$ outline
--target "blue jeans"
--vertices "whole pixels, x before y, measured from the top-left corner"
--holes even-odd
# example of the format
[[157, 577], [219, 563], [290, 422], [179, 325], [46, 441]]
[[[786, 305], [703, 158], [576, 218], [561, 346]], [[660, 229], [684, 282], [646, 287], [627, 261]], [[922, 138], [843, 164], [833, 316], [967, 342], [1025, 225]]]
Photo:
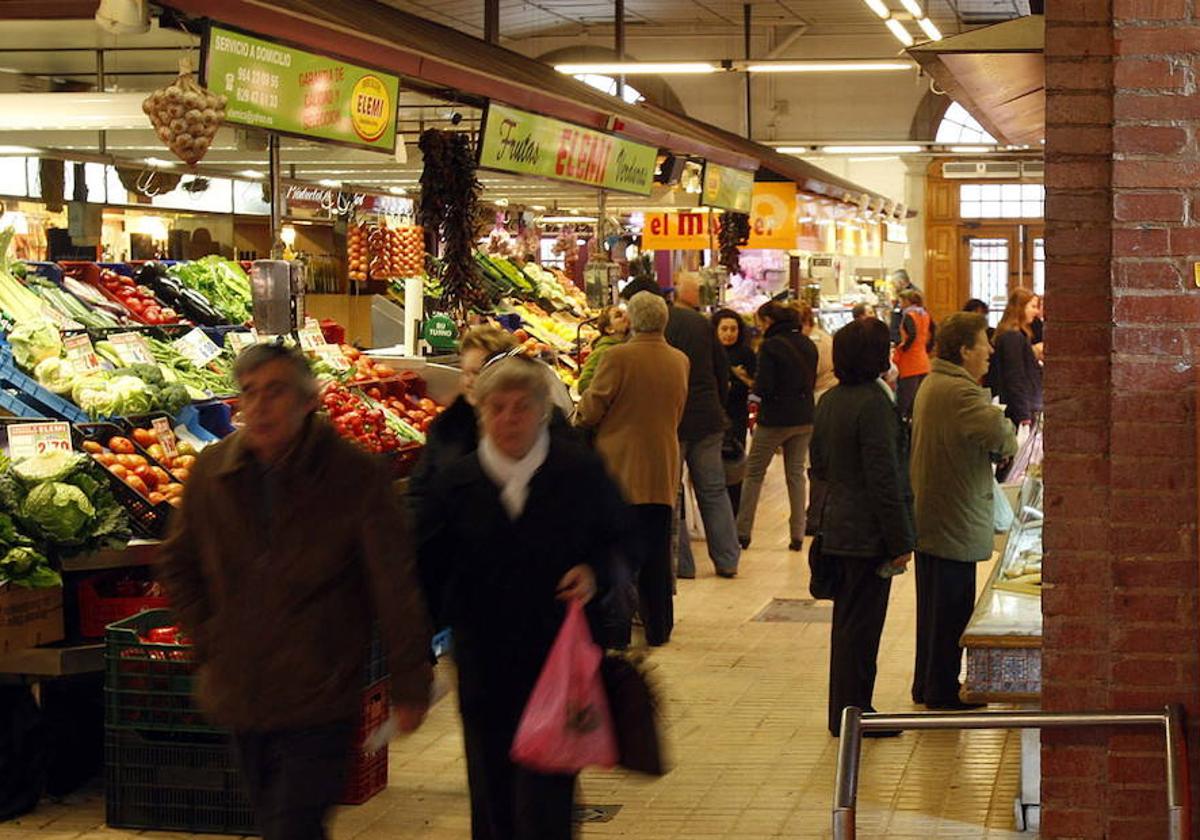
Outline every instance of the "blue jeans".
[[[725, 483], [725, 472], [721, 451], [724, 434], [719, 432], [696, 441], [680, 441], [682, 459], [686, 463], [693, 485], [705, 531], [709, 555], [718, 571], [733, 573], [737, 571], [741, 550], [737, 538], [736, 525], [730, 500]], [[679, 522], [678, 553], [678, 574], [684, 577], [695, 576], [695, 566], [688, 531], [684, 523]]]

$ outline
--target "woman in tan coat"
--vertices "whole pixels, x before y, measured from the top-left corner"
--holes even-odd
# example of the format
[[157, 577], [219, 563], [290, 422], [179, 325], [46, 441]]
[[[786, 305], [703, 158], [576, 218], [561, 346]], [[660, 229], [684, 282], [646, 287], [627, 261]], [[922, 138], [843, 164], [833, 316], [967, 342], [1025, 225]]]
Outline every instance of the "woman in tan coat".
[[687, 398], [689, 365], [686, 355], [668, 345], [663, 335], [669, 314], [665, 301], [651, 292], [640, 292], [629, 301], [628, 314], [633, 337], [626, 343], [608, 350], [578, 408], [577, 423], [596, 432], [596, 447], [631, 507], [634, 530], [631, 541], [635, 556], [630, 559], [636, 573], [647, 642], [654, 647], [668, 642], [673, 625], [671, 557], [671, 516], [680, 477], [680, 453], [677, 432]]

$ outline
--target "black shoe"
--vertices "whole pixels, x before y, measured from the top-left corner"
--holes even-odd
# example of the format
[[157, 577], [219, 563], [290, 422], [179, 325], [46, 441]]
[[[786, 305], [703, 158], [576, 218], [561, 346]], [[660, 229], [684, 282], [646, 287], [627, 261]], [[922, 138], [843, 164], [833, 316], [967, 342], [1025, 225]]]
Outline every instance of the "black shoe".
[[730, 579], [736, 578], [738, 572], [734, 571], [729, 571], [717, 569], [716, 574], [719, 578]]
[[693, 580], [696, 576], [694, 571], [691, 573], [677, 573], [676, 576], [677, 579]]
[[863, 738], [891, 738], [900, 736], [903, 732], [900, 730], [866, 730], [861, 733]]
[[789, 551], [797, 552], [802, 551], [803, 547], [803, 540], [792, 539], [789, 544]]
[[739, 535], [738, 542], [742, 549], [748, 549], [751, 544], [751, 537], [740, 537]]
[[930, 710], [939, 711], [965, 711], [976, 710], [986, 707], [987, 703], [971, 703], [956, 699], [951, 701], [939, 703], [925, 703], [926, 707]]

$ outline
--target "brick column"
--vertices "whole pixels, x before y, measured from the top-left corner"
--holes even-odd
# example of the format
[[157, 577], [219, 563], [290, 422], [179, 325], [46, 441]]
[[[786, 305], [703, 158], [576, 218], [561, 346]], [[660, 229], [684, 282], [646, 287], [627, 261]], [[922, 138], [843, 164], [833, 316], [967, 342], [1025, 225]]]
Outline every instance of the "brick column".
[[[1192, 0], [1049, 0], [1047, 7], [1047, 243], [1046, 486], [1043, 707], [1050, 710], [1135, 710], [1182, 701], [1193, 718], [1200, 716], [1200, 624], [1198, 620], [1193, 385], [1200, 341], [1200, 295], [1192, 282], [1192, 264], [1200, 260], [1200, 153], [1196, 131], [1200, 110], [1195, 73], [1200, 54], [1200, 18], [1192, 19]], [[1043, 738], [1043, 838], [1161, 838], [1166, 837], [1161, 735], [1058, 733]], [[1191, 731], [1193, 779], [1197, 777], [1195, 726]]]

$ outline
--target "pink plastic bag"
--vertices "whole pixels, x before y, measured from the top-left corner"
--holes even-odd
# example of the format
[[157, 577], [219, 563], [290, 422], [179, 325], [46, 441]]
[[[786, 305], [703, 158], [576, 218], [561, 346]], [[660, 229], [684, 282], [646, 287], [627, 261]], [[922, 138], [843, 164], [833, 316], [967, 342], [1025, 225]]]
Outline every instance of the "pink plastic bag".
[[590, 766], [613, 767], [618, 759], [618, 750], [610, 711], [599, 669], [603, 651], [593, 642], [580, 602], [573, 601], [528, 701], [517, 730], [510, 754], [515, 763], [541, 773], [571, 774]]

